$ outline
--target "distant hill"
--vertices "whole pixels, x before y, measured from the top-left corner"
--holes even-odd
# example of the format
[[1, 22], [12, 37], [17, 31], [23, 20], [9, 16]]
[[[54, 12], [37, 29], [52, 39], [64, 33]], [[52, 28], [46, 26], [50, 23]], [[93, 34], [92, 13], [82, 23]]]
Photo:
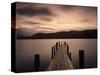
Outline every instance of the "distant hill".
[[73, 38], [78, 39], [80, 38], [81, 39], [86, 39], [84, 38], [88, 39], [91, 38], [89, 39], [93, 38], [97, 38], [97, 30], [86, 30], [82, 31], [74, 31], [64, 32], [50, 33], [38, 33], [33, 35], [29, 37], [24, 37], [20, 36], [22, 37], [17, 37], [17, 39], [68, 39], [66, 38], [70, 39], [72, 38], [75, 39]]

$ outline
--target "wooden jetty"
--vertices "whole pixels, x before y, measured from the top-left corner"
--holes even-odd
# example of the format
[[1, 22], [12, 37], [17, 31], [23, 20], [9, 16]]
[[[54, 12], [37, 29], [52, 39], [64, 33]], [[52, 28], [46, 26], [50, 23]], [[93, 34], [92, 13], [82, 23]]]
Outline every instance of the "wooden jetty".
[[63, 70], [70, 69], [74, 69], [74, 67], [71, 60], [71, 52], [69, 52], [69, 47], [67, 43], [66, 42], [62, 43], [63, 42], [57, 42], [52, 48], [52, 57], [50, 58], [52, 58], [50, 63], [47, 69], [48, 70]]

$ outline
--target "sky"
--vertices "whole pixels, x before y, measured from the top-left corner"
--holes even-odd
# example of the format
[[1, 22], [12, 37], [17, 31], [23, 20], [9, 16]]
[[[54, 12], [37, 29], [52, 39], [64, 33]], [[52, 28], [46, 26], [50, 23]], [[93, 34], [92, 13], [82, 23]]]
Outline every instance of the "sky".
[[22, 3], [16, 3], [16, 29], [19, 30], [20, 34], [22, 32], [26, 34], [27, 35], [31, 35], [37, 33], [51, 33], [63, 31], [79, 31], [92, 29], [96, 29], [97, 25], [97, 8], [95, 7], [78, 6], [72, 5], [63, 5], [51, 4], [47, 4], [31, 3], [26, 3], [20, 2]]

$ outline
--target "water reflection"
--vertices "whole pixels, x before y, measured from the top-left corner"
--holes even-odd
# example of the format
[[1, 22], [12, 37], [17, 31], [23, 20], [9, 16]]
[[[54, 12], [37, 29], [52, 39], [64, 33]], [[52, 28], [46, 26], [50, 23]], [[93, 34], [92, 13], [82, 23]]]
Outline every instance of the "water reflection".
[[75, 68], [79, 68], [79, 61], [78, 52], [80, 49], [84, 49], [85, 51], [85, 67], [89, 68], [90, 67], [96, 67], [97, 59], [97, 39], [32, 39], [26, 40], [26, 39], [24, 40], [16, 40], [16, 57], [17, 55], [16, 60], [17, 60], [16, 62], [17, 66], [16, 66], [18, 71], [27, 71], [25, 70], [30, 71], [28, 70], [33, 71], [34, 71], [34, 56], [35, 54], [39, 54], [40, 56], [40, 70], [43, 71], [41, 70], [46, 70], [46, 69], [48, 66], [50, 62], [51, 58], [52, 48], [51, 50], [52, 46], [56, 43], [54, 42], [63, 41], [64, 41], [68, 43], [69, 45], [69, 49], [71, 53], [72, 57], [72, 63], [73, 63]]

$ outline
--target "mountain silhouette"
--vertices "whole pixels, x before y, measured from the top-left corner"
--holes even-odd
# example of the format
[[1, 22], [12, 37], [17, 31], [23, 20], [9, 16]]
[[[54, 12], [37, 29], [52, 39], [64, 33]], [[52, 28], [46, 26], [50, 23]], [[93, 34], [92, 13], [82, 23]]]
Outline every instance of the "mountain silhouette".
[[78, 31], [70, 31], [66, 32], [66, 31], [54, 33], [38, 33], [33, 35], [29, 37], [27, 37], [23, 36], [25, 37], [21, 36], [20, 38], [20, 36], [16, 38], [19, 39], [68, 39], [66, 38], [70, 39], [73, 38], [74, 39], [75, 38], [80, 39], [78, 38], [82, 39], [81, 38], [83, 39], [88, 38], [86, 39], [91, 38], [89, 39], [93, 38], [97, 38], [97, 31], [95, 28], [94, 30], [90, 30]]

